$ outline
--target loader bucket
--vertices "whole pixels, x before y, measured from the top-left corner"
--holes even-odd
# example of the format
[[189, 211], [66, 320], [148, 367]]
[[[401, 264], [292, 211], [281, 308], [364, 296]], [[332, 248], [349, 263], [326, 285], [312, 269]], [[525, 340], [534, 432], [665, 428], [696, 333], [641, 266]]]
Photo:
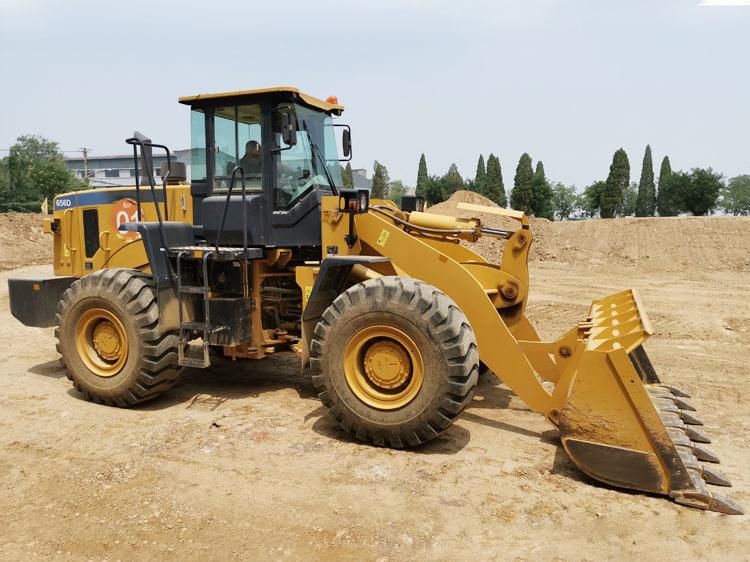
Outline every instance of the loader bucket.
[[579, 326], [579, 344], [570, 365], [562, 374], [554, 393], [562, 407], [551, 412], [550, 419], [558, 425], [563, 446], [575, 464], [586, 474], [609, 485], [669, 496], [680, 504], [730, 514], [742, 514], [742, 509], [731, 500], [712, 491], [708, 485], [730, 486], [729, 481], [703, 462], [718, 463], [718, 458], [702, 444], [711, 441], [696, 428], [703, 424], [694, 414], [694, 408], [686, 401], [687, 393], [660, 381], [641, 343], [653, 332], [635, 292], [627, 290], [593, 302], [588, 321]]

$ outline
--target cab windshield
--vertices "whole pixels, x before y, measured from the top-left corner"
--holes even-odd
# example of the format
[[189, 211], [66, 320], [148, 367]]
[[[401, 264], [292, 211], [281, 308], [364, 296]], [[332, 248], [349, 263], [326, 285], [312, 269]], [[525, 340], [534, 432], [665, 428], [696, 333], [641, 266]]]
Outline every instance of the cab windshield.
[[[342, 186], [341, 169], [339, 164], [335, 131], [331, 116], [325, 113], [313, 110], [295, 103], [293, 108], [297, 123], [296, 144], [289, 146], [284, 144], [278, 123], [274, 127], [274, 163], [276, 178], [274, 193], [274, 210], [286, 210], [315, 188], [331, 189], [329, 178], [333, 181], [335, 187]], [[289, 111], [290, 105], [284, 104], [277, 107], [277, 114], [281, 111]]]

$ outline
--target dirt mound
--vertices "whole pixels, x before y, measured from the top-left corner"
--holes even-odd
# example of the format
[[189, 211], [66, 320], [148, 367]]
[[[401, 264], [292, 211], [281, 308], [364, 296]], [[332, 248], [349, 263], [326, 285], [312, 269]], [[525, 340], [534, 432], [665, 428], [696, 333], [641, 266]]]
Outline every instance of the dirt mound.
[[[495, 207], [499, 207], [496, 203], [477, 193], [461, 190], [454, 193], [448, 200], [430, 207], [428, 212], [449, 216], [479, 218], [484, 226], [492, 228], [515, 230], [519, 227], [518, 221], [508, 218], [492, 214], [470, 211], [465, 211], [458, 209], [459, 203], [467, 203]], [[546, 219], [530, 217], [530, 222], [534, 238], [534, 243], [531, 250], [531, 260], [543, 260], [547, 258], [546, 245], [546, 233], [552, 222]], [[495, 261], [499, 260], [501, 255], [504, 244], [503, 240], [485, 236], [475, 243], [466, 244], [488, 260]]]
[[[650, 271], [750, 271], [750, 217], [694, 217], [599, 219], [555, 222], [531, 217], [530, 221], [534, 239], [531, 255], [531, 261], [551, 260], [578, 266], [613, 266], [644, 269]], [[495, 203], [476, 193], [458, 191], [449, 200], [429, 208], [430, 212], [444, 215], [480, 218], [484, 225], [497, 228], [517, 228], [517, 222], [490, 214], [458, 210], [458, 203], [465, 202], [496, 207]], [[495, 261], [501, 256], [503, 241], [486, 237], [473, 244], [467, 244], [487, 259]]]
[[44, 234], [42, 224], [44, 214], [16, 213], [0, 214], [0, 270], [6, 270], [27, 265], [44, 264], [51, 263], [53, 250], [51, 237]]

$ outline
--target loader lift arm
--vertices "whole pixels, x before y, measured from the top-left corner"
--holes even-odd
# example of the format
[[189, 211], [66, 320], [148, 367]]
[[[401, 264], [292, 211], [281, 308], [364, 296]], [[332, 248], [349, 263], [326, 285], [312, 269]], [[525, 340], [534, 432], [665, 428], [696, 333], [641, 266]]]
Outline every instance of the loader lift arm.
[[[395, 273], [430, 283], [451, 297], [466, 315], [476, 335], [480, 359], [534, 411], [542, 414], [559, 429], [562, 444], [574, 463], [586, 474], [610, 485], [670, 496], [679, 503], [725, 513], [742, 513], [741, 508], [731, 500], [709, 490], [705, 484], [728, 485], [728, 480], [700, 462], [719, 462], [702, 444], [707, 438], [694, 430], [694, 425], [702, 423], [690, 414], [695, 409], [682, 399], [687, 394], [660, 382], [641, 345], [653, 332], [635, 291], [627, 290], [593, 302], [588, 317], [555, 342], [542, 342], [524, 312], [528, 293], [528, 254], [533, 239], [526, 217], [519, 212], [469, 206], [464, 210], [500, 213], [519, 221], [521, 227], [514, 232], [491, 233], [506, 238], [501, 264], [492, 264], [459, 243], [459, 239], [474, 240], [483, 235], [480, 221], [450, 218], [398, 210], [391, 202], [373, 200], [368, 211], [353, 214], [356, 241], [347, 245], [348, 220], [341, 220], [346, 211], [339, 209], [337, 196], [323, 199], [323, 246], [342, 255], [379, 256], [388, 257]], [[545, 381], [555, 384], [552, 390], [545, 389]]]

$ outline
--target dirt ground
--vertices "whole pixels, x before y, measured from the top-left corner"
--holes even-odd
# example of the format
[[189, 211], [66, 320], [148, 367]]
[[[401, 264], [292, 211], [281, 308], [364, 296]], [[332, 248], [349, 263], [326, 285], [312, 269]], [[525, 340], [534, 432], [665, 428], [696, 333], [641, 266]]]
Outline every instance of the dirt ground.
[[[749, 516], [726, 516], [681, 507], [664, 498], [620, 491], [595, 483], [578, 472], [567, 459], [552, 427], [489, 374], [481, 379], [474, 402], [446, 434], [416, 451], [396, 451], [360, 445], [345, 438], [326, 415], [308, 379], [297, 372], [297, 358], [279, 355], [263, 362], [222, 362], [213, 372], [187, 371], [176, 387], [160, 400], [131, 410], [108, 408], [80, 400], [58, 365], [51, 329], [25, 328], [8, 314], [7, 276], [45, 272], [44, 266], [0, 273], [0, 332], [5, 348], [0, 378], [0, 560], [58, 559], [63, 560], [209, 559], [498, 560], [750, 560]], [[528, 313], [545, 337], [555, 337], [583, 316], [591, 299], [627, 287], [638, 288], [657, 332], [646, 346], [663, 378], [689, 391], [723, 464], [719, 468], [735, 483], [732, 489], [719, 489], [750, 510], [748, 366], [750, 343], [750, 219], [710, 218], [702, 219], [634, 219], [536, 225], [541, 234], [531, 267], [532, 291]]]

